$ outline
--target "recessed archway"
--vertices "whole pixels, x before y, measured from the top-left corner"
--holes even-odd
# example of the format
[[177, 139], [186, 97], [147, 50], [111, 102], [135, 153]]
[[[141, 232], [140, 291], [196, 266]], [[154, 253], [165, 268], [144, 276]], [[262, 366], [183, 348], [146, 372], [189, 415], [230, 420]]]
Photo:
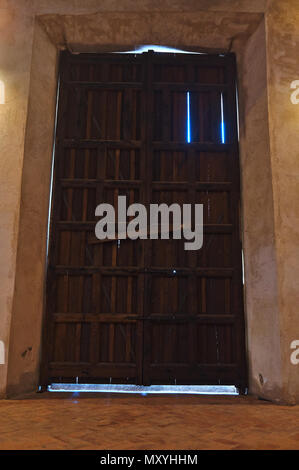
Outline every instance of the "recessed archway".
[[[152, 14], [146, 21], [143, 15], [135, 13], [84, 15], [70, 16], [46, 15], [36, 19], [31, 77], [30, 97], [23, 173], [21, 215], [18, 248], [16, 282], [9, 352], [8, 375], [8, 394], [14, 394], [33, 389], [38, 382], [44, 289], [46, 239], [57, 80], [57, 64], [58, 50], [62, 47], [68, 47], [73, 51], [105, 51], [133, 49], [133, 43], [169, 44], [176, 48], [201, 52], [216, 51], [225, 52], [230, 45], [232, 36], [236, 38], [233, 47], [237, 55], [239, 70], [241, 172], [242, 179], [244, 256], [245, 260], [247, 337], [250, 374], [250, 391], [271, 399], [281, 399], [282, 381], [280, 359], [279, 327], [276, 294], [276, 266], [274, 242], [273, 204], [267, 116], [267, 85], [265, 63], [265, 37], [263, 16], [259, 14], [236, 14], [208, 12], [192, 14], [183, 24], [180, 13], [170, 15], [167, 30], [159, 15]], [[258, 195], [263, 195], [263, 206]], [[105, 31], [100, 31], [104, 21]], [[126, 21], [126, 27], [119, 28]], [[205, 23], [205, 30], [199, 27]]]

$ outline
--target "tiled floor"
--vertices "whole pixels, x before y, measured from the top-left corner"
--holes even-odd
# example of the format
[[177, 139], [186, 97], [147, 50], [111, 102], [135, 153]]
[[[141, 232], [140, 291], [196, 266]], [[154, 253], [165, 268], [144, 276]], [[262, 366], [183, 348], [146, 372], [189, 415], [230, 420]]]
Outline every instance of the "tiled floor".
[[246, 397], [234, 397], [172, 396], [125, 396], [102, 394], [93, 395], [85, 394], [78, 396], [45, 393], [40, 395], [29, 396], [25, 399], [0, 401], [0, 449], [148, 449], [299, 449], [299, 406], [294, 407], [280, 406]]

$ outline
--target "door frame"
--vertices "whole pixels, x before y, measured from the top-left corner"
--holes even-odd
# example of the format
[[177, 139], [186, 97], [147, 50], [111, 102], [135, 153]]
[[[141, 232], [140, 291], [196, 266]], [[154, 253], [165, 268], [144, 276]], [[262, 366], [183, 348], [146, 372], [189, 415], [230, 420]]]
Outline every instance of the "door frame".
[[[235, 92], [231, 92], [234, 90], [236, 77], [236, 67], [234, 54], [231, 54], [225, 58], [229, 65], [227, 70], [230, 70], [229, 81], [231, 80], [231, 84], [228, 89], [230, 91], [229, 95], [230, 105], [228, 105], [228, 112], [229, 118], [226, 124], [228, 124], [228, 130], [235, 143], [234, 150], [231, 150], [235, 156], [236, 162], [239, 161], [238, 154], [237, 133], [236, 112], [232, 109], [236, 109]], [[51, 346], [50, 341], [51, 335], [53, 338], [53, 331], [44, 326], [42, 363], [41, 368], [41, 382], [43, 386], [47, 386], [49, 374], [47, 366], [49, 362], [48, 354]], [[240, 338], [238, 342], [240, 350], [244, 356], [243, 362], [243, 366], [241, 374], [243, 378], [239, 382], [234, 384], [241, 390], [245, 390], [247, 386], [247, 365], [245, 355], [245, 340]], [[215, 60], [218, 64], [219, 60], [219, 56], [209, 56], [203, 57], [194, 56], [194, 59], [209, 65]], [[48, 267], [47, 282], [47, 298], [51, 300], [53, 296], [49, 290], [53, 284], [51, 280], [53, 275], [52, 267]], [[239, 234], [239, 225], [235, 223], [235, 242], [238, 238], [240, 245], [238, 260], [237, 262], [235, 258], [235, 266], [239, 265], [241, 270], [241, 240]], [[142, 383], [144, 379], [142, 379], [144, 373], [142, 363], [144, 359], [139, 358], [137, 362], [137, 368], [138, 383]], [[50, 233], [52, 233], [50, 247], [55, 241], [53, 231], [53, 225], [52, 221], [53, 215], [53, 208], [55, 209], [57, 202], [51, 202], [52, 211], [51, 216]], [[68, 53], [61, 53], [61, 67], [66, 67], [69, 57], [73, 57]], [[145, 148], [147, 155], [152, 154], [152, 140], [147, 138]], [[152, 107], [152, 98], [148, 91], [146, 94], [147, 98], [146, 105], [148, 112]], [[51, 325], [53, 328], [53, 322], [51, 322], [50, 313], [45, 313], [45, 325]], [[238, 163], [234, 165], [235, 172], [234, 176], [239, 180], [240, 176], [240, 171]], [[144, 83], [146, 88], [150, 85], [151, 76], [148, 69], [146, 74], [147, 78]], [[245, 320], [244, 316], [240, 320], [243, 326], [241, 327], [243, 338], [245, 338]], [[155, 54], [150, 52], [145, 55], [147, 63], [155, 57]], [[148, 135], [152, 134], [151, 125], [151, 119], [146, 120], [149, 127], [147, 130]], [[53, 195], [55, 195], [55, 164], [54, 166], [53, 189]], [[136, 335], [143, 344], [144, 333]], [[158, 54], [157, 57], [168, 56], [174, 56], [174, 54]], [[60, 115], [58, 111], [58, 129], [60, 129], [59, 124]], [[86, 59], [91, 56], [88, 54], [84, 54]], [[45, 312], [50, 312], [49, 305]], [[127, 56], [122, 55], [124, 62]], [[113, 55], [113, 58], [117, 59], [117, 55]], [[237, 189], [239, 196], [241, 190]], [[192, 61], [192, 55], [188, 58]], [[149, 163], [149, 157], [145, 160]], [[237, 276], [241, 276], [238, 270]], [[240, 306], [238, 307], [244, 311], [245, 310]], [[242, 306], [243, 304], [243, 295], [242, 297]], [[236, 284], [233, 288], [236, 289]]]

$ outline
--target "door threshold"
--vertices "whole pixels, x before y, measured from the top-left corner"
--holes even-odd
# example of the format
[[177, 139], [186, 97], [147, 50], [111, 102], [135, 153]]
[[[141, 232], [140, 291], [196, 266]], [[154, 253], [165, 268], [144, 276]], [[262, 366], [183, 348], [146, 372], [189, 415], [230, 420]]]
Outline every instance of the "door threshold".
[[217, 395], [239, 395], [239, 391], [235, 386], [229, 385], [160, 385], [152, 385], [148, 386], [129, 384], [82, 384], [60, 383], [53, 383], [46, 388], [50, 392], [73, 392], [112, 393], [132, 393], [145, 395], [150, 394], [184, 394]]

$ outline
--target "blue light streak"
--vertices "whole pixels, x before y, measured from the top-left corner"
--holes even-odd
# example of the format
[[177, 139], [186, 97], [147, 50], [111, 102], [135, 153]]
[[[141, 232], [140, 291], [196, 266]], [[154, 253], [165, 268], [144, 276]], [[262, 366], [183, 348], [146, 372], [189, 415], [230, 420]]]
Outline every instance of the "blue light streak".
[[225, 132], [224, 113], [224, 108], [223, 97], [223, 93], [221, 93], [221, 140], [222, 144], [224, 144], [226, 143]]
[[187, 92], [187, 143], [191, 143], [191, 127], [190, 110], [190, 92]]

